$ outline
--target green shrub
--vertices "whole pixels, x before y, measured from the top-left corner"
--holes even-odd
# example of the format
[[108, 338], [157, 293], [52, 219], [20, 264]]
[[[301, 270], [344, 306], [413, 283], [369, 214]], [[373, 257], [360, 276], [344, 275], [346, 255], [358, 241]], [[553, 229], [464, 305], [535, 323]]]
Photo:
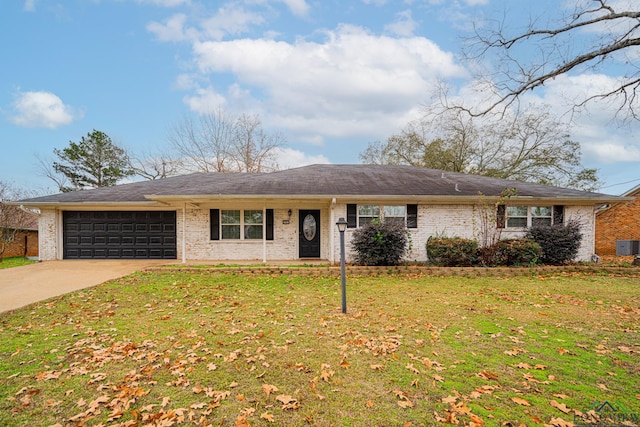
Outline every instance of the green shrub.
[[582, 238], [581, 227], [579, 221], [572, 219], [563, 224], [556, 224], [549, 226], [540, 225], [531, 227], [525, 237], [538, 243], [542, 249], [541, 263], [551, 265], [561, 265], [566, 264], [572, 261], [576, 258]]
[[374, 220], [370, 223], [354, 231], [351, 242], [355, 255], [355, 262], [360, 265], [375, 266], [389, 266], [398, 265], [408, 249], [408, 233], [403, 224], [394, 223], [387, 221]]
[[469, 239], [457, 237], [430, 237], [426, 244], [427, 255], [430, 262], [437, 265], [444, 266], [471, 266], [477, 262], [477, 257], [478, 245], [477, 241]]
[[532, 240], [521, 238], [517, 238], [513, 239], [507, 239], [499, 241], [494, 245], [495, 261], [497, 265], [510, 266], [532, 265], [538, 263], [542, 255], [542, 249], [539, 244]]

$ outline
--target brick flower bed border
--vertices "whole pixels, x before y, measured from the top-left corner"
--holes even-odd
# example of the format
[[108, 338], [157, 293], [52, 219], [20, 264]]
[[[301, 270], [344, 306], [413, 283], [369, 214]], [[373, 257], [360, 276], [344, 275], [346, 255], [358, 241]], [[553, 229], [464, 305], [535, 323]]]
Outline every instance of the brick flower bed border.
[[[418, 275], [429, 276], [487, 277], [542, 276], [570, 274], [609, 275], [635, 277], [640, 277], [640, 267], [625, 267], [594, 265], [545, 266], [533, 267], [442, 267], [410, 265], [408, 266], [382, 267], [354, 266], [346, 266], [346, 272], [348, 276]], [[202, 267], [171, 265], [173, 266], [151, 267], [144, 271], [161, 272], [175, 271], [199, 273], [248, 274], [340, 277], [340, 266], [246, 266], [238, 265]]]

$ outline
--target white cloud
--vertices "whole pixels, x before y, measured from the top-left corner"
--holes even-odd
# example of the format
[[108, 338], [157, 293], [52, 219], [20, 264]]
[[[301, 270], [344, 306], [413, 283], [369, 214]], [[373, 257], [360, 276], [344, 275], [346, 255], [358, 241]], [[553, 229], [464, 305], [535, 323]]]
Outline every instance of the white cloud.
[[9, 118], [11, 122], [22, 127], [41, 127], [54, 129], [60, 126], [69, 124], [77, 117], [81, 116], [81, 114], [76, 114], [71, 107], [65, 105], [59, 97], [52, 93], [44, 91], [29, 91], [27, 92], [20, 92], [16, 95], [12, 105], [15, 114]]
[[328, 158], [323, 155], [308, 155], [301, 151], [291, 148], [279, 148], [277, 150], [278, 166], [282, 169], [286, 169], [304, 166], [314, 164], [327, 164], [331, 163]]
[[279, 0], [283, 3], [289, 8], [294, 15], [301, 16], [306, 16], [308, 13], [310, 8], [309, 7], [305, 0]]
[[[417, 110], [439, 78], [463, 76], [466, 72], [455, 63], [453, 55], [443, 51], [434, 43], [423, 37], [397, 38], [370, 34], [362, 28], [345, 25], [326, 33], [323, 42], [300, 40], [292, 42], [258, 39], [239, 39], [228, 41], [195, 42], [193, 46], [194, 60], [202, 75], [229, 74], [235, 76], [238, 87], [255, 92], [256, 104], [260, 103], [269, 116], [263, 115], [265, 121], [297, 133], [301, 140], [317, 140], [317, 135], [349, 136], [354, 135], [374, 135], [378, 138], [384, 138], [414, 118]], [[193, 98], [189, 105], [195, 106]]]
[[34, 12], [36, 9], [36, 0], [25, 0], [23, 9], [28, 12]]
[[224, 107], [226, 104], [226, 98], [222, 95], [218, 94], [213, 88], [209, 87], [205, 88], [196, 89], [196, 93], [191, 96], [185, 96], [183, 99], [190, 109], [201, 114], [205, 114], [215, 110], [220, 107]]
[[227, 36], [237, 36], [249, 31], [252, 26], [264, 23], [264, 18], [259, 14], [248, 10], [238, 4], [226, 4], [219, 8], [212, 16], [200, 20], [197, 27], [187, 25], [188, 17], [182, 13], [175, 14], [161, 23], [153, 21], [147, 25], [147, 30], [152, 33], [161, 41], [171, 41], [176, 42], [188, 40], [221, 40]]
[[406, 10], [401, 12], [396, 15], [396, 19], [392, 23], [385, 25], [385, 29], [388, 33], [404, 37], [409, 37], [413, 35], [418, 25], [414, 19], [413, 21], [411, 10]]
[[182, 41], [190, 39], [193, 34], [193, 30], [185, 29], [185, 23], [187, 19], [186, 14], [175, 14], [167, 19], [163, 24], [152, 22], [147, 25], [147, 30], [155, 35], [158, 40], [163, 41]]

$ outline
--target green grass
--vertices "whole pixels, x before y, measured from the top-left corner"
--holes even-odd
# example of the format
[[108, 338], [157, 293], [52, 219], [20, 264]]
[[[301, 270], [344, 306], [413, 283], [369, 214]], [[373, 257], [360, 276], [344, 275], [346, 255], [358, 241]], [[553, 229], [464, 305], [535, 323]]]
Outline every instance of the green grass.
[[0, 269], [16, 267], [35, 263], [37, 261], [26, 259], [28, 258], [22, 257], [13, 257], [9, 258], [3, 258], [1, 263], [0, 261]]
[[[556, 418], [573, 421], [575, 411], [586, 412], [597, 402], [612, 401], [634, 414], [640, 414], [640, 285], [635, 278], [577, 275], [505, 278], [445, 278], [396, 275], [348, 278], [348, 315], [340, 313], [340, 278], [328, 278], [180, 272], [170, 270], [160, 273], [142, 273], [0, 315], [0, 425], [162, 425], [237, 425], [318, 426], [430, 426], [457, 419], [463, 425], [482, 422], [486, 425], [544, 425]], [[553, 406], [552, 401], [567, 406], [568, 414]]]

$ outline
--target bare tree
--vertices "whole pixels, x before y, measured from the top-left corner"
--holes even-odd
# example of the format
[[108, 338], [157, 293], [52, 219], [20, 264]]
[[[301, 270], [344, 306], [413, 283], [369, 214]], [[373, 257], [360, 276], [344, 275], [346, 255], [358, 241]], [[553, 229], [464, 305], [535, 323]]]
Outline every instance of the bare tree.
[[487, 116], [480, 118], [475, 118], [458, 109], [447, 109], [437, 112], [429, 111], [419, 122], [411, 123], [398, 135], [391, 136], [385, 144], [377, 142], [371, 145], [361, 154], [361, 160], [366, 163], [404, 164], [481, 175], [592, 190], [599, 186], [596, 169], [582, 169], [580, 145], [571, 139], [563, 124], [544, 111], [531, 108], [514, 117]]
[[184, 163], [183, 159], [172, 155], [168, 152], [160, 152], [152, 153], [148, 151], [144, 151], [140, 155], [128, 154], [129, 166], [135, 174], [147, 180], [151, 180], [160, 179], [172, 176], [177, 176], [184, 172]]
[[[473, 37], [469, 39], [463, 55], [475, 65], [488, 59], [495, 67], [489, 72], [481, 72], [477, 77], [485, 89], [490, 88], [493, 95], [492, 100], [480, 107], [456, 106], [464, 109], [475, 115], [483, 115], [496, 110], [505, 110], [519, 101], [522, 95], [543, 85], [550, 80], [569, 72], [597, 71], [609, 64], [614, 64], [622, 73], [614, 87], [571, 100], [574, 109], [579, 109], [594, 100], [606, 99], [616, 105], [619, 118], [639, 120], [639, 106], [637, 95], [640, 84], [640, 69], [637, 64], [638, 47], [640, 43], [640, 12], [636, 6], [630, 6], [631, 10], [624, 10], [625, 2], [616, 2], [612, 0], [575, 0], [575, 8], [571, 13], [542, 25], [543, 17], [532, 21], [526, 28], [514, 29], [509, 28], [510, 17], [506, 14], [501, 21], [484, 22], [478, 26]], [[560, 8], [547, 10], [553, 13]]]
[[268, 134], [262, 128], [258, 116], [242, 115], [236, 118], [220, 108], [208, 114], [202, 115], [196, 120], [187, 115], [170, 129], [168, 139], [171, 145], [185, 161], [184, 167], [188, 170], [206, 172], [230, 172], [234, 171], [251, 172], [260, 172], [277, 169], [276, 157], [277, 149], [283, 146], [285, 139], [278, 134]]
[[0, 181], [0, 263], [9, 244], [14, 242], [19, 232], [33, 224], [35, 213], [18, 206], [6, 203], [19, 200], [26, 197], [26, 193], [9, 184]]

